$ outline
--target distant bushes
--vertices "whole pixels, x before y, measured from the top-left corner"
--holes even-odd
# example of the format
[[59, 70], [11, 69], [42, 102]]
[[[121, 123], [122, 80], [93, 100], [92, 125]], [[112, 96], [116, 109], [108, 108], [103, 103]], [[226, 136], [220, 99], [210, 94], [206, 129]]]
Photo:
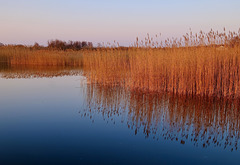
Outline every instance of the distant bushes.
[[47, 46], [43, 46], [36, 42], [35, 41], [34, 45], [27, 46], [27, 45], [18, 44], [14, 45], [10, 44], [9, 45], [5, 45], [0, 42], [0, 47], [4, 47], [19, 48], [30, 48], [32, 50], [49, 50], [47, 49], [56, 50], [80, 50], [84, 48], [93, 48], [93, 44], [92, 42], [82, 41], [73, 41], [69, 40], [68, 42], [56, 39], [57, 40], [52, 40], [48, 41]]
[[48, 41], [48, 45], [47, 47], [51, 49], [64, 50], [70, 49], [75, 50], [79, 50], [83, 48], [91, 48], [93, 47], [93, 43], [92, 42], [88, 42], [84, 41], [83, 42], [79, 41], [69, 41], [67, 42], [56, 39], [57, 40], [52, 40]]

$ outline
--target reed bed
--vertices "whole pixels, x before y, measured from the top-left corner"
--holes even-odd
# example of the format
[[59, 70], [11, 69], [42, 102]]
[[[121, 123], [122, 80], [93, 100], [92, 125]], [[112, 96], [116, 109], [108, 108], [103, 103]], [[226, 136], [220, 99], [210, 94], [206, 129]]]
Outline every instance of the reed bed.
[[59, 50], [43, 49], [37, 50], [39, 49], [34, 49], [26, 47], [8, 46], [0, 48], [0, 60], [3, 63], [10, 65], [22, 65], [53, 66], [74, 66], [79, 67], [77, 66], [82, 66], [82, 56], [81, 52], [77, 51], [70, 50], [66, 51]]
[[82, 49], [78, 51], [68, 50], [63, 51], [43, 49], [44, 50], [33, 50], [28, 48], [8, 47], [0, 48], [0, 58], [12, 65], [35, 65], [58, 66], [82, 66], [86, 73], [89, 83], [96, 83], [105, 86], [114, 87], [119, 86], [132, 91], [155, 92], [165, 92], [180, 95], [185, 95], [214, 97], [240, 98], [240, 32], [227, 32], [225, 30], [221, 33], [212, 31], [205, 33], [201, 31], [195, 35], [191, 31], [178, 39], [173, 38], [158, 42], [157, 37], [153, 38], [148, 35], [143, 41], [137, 38], [133, 46], [126, 48], [115, 47], [88, 49]]
[[152, 38], [148, 37], [143, 41], [136, 41], [135, 46], [124, 50], [115, 49], [99, 50], [89, 53], [84, 54], [83, 63], [85, 69], [86, 67], [90, 71], [88, 76], [90, 83], [97, 83], [102, 85], [111, 87], [120, 86], [133, 91], [153, 92], [165, 92], [180, 95], [202, 96], [213, 97], [240, 98], [240, 54], [239, 33], [229, 32], [229, 34], [223, 33], [215, 33], [211, 30], [209, 33], [189, 34], [185, 35], [182, 39], [167, 39], [164, 43], [160, 43], [154, 42]]
[[112, 87], [118, 85], [131, 90], [138, 90], [146, 92], [168, 92], [183, 95], [195, 95], [206, 96], [240, 98], [240, 62], [239, 53], [240, 47], [239, 47], [228, 48], [224, 48], [224, 50], [219, 50], [218, 47], [206, 47], [174, 48], [157, 49], [149, 48], [145, 49], [135, 48], [131, 48], [126, 51], [112, 49], [104, 51], [99, 51], [84, 54], [83, 63], [85, 68], [89, 69], [90, 71], [88, 76], [90, 83], [98, 83], [102, 85], [106, 85]]

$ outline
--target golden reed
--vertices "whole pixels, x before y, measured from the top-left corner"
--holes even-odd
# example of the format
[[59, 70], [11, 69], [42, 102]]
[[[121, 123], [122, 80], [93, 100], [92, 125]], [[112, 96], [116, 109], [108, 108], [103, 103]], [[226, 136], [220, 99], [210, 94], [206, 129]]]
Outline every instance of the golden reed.
[[201, 31], [197, 34], [193, 34], [191, 31], [178, 40], [174, 38], [159, 42], [156, 42], [157, 38], [152, 38], [148, 35], [144, 40], [137, 39], [133, 46], [126, 48], [114, 47], [90, 49], [83, 49], [79, 51], [65, 50], [67, 51], [47, 50], [32, 50], [28, 48], [4, 47], [0, 49], [0, 59], [6, 59], [12, 65], [20, 64], [29, 65], [67, 66], [82, 66], [90, 83], [97, 83], [102, 85], [111, 87], [120, 86], [127, 89], [148, 92], [167, 92], [180, 95], [194, 95], [214, 97], [240, 98], [240, 33], [230, 32], [226, 33], [225, 29], [222, 33], [212, 31], [205, 33]]
[[5, 47], [0, 47], [0, 62], [4, 62], [10, 65], [25, 65], [46, 66], [82, 66], [82, 53], [80, 52], [75, 51], [71, 50], [65, 51], [59, 50], [45, 49], [47, 48], [41, 49], [34, 49], [30, 47], [18, 46], [3, 46]]
[[240, 33], [230, 32], [228, 34], [215, 32], [211, 31], [208, 33], [201, 32], [197, 34], [188, 33], [179, 39], [168, 39], [161, 43], [155, 42], [153, 38], [148, 37], [141, 41], [137, 40], [133, 47], [124, 50], [111, 48], [103, 50], [99, 49], [97, 51], [84, 53], [83, 63], [85, 68], [90, 71], [87, 76], [89, 79], [90, 83], [98, 83], [102, 85], [106, 85], [112, 87], [117, 86], [121, 86], [127, 89], [148, 92], [167, 92], [180, 95], [185, 95], [217, 97], [240, 98], [240, 45], [239, 43]]

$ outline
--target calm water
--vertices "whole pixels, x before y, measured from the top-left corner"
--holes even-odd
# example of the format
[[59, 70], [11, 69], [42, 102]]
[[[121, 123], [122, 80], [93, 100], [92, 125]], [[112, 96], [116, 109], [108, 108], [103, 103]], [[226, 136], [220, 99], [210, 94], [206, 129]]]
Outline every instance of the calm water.
[[164, 95], [144, 94], [131, 92], [116, 88], [112, 89], [86, 83], [86, 78], [82, 76], [75, 70], [67, 69], [12, 69], [6, 68], [1, 71], [0, 86], [0, 164], [119, 164], [239, 164], [240, 160], [239, 143], [240, 135], [239, 131], [240, 127], [239, 102], [232, 102], [198, 98], [181, 98]]

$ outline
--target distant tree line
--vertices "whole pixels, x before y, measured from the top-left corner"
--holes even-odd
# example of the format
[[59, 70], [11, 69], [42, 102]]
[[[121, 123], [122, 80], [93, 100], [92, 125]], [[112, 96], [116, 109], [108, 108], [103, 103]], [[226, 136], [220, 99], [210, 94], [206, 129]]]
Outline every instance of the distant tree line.
[[35, 41], [34, 45], [28, 46], [20, 44], [12, 45], [11, 44], [5, 45], [4, 44], [0, 42], [0, 47], [3, 46], [11, 46], [20, 48], [24, 48], [39, 49], [48, 49], [65, 50], [69, 49], [74, 50], [79, 50], [85, 48], [93, 48], [93, 44], [92, 42], [82, 41], [68, 41], [68, 42], [56, 39], [57, 40], [52, 40], [48, 41], [47, 46], [43, 46], [36, 42]]
[[70, 41], [66, 42], [61, 40], [55, 39], [57, 40], [52, 40], [48, 41], [48, 45], [47, 47], [51, 49], [65, 50], [70, 49], [75, 50], [79, 50], [83, 48], [93, 48], [93, 44], [92, 42], [82, 41], [83, 42], [79, 41]]
[[[118, 45], [117, 47], [113, 46], [109, 43], [106, 45], [99, 43], [98, 43], [97, 47], [94, 48], [92, 42], [82, 41], [73, 41], [69, 40], [68, 42], [57, 39], [55, 40], [49, 40], [46, 46], [39, 45], [36, 41], [34, 45], [28, 46], [20, 44], [13, 45], [9, 44], [4, 44], [0, 42], [0, 47], [9, 46], [11, 46], [21, 48], [30, 48], [35, 50], [44, 49], [64, 50], [80, 50], [84, 48], [99, 49], [115, 48], [120, 49], [127, 49], [132, 47], [123, 47]], [[240, 45], [240, 36], [233, 36], [235, 37], [230, 37], [225, 39], [225, 43], [223, 44], [210, 44], [204, 46], [225, 46], [232, 47]], [[170, 43], [170, 47], [174, 47], [174, 43]], [[145, 48], [144, 44], [141, 46], [143, 47], [139, 46], [139, 48]], [[168, 47], [167, 45], [166, 47]]]

